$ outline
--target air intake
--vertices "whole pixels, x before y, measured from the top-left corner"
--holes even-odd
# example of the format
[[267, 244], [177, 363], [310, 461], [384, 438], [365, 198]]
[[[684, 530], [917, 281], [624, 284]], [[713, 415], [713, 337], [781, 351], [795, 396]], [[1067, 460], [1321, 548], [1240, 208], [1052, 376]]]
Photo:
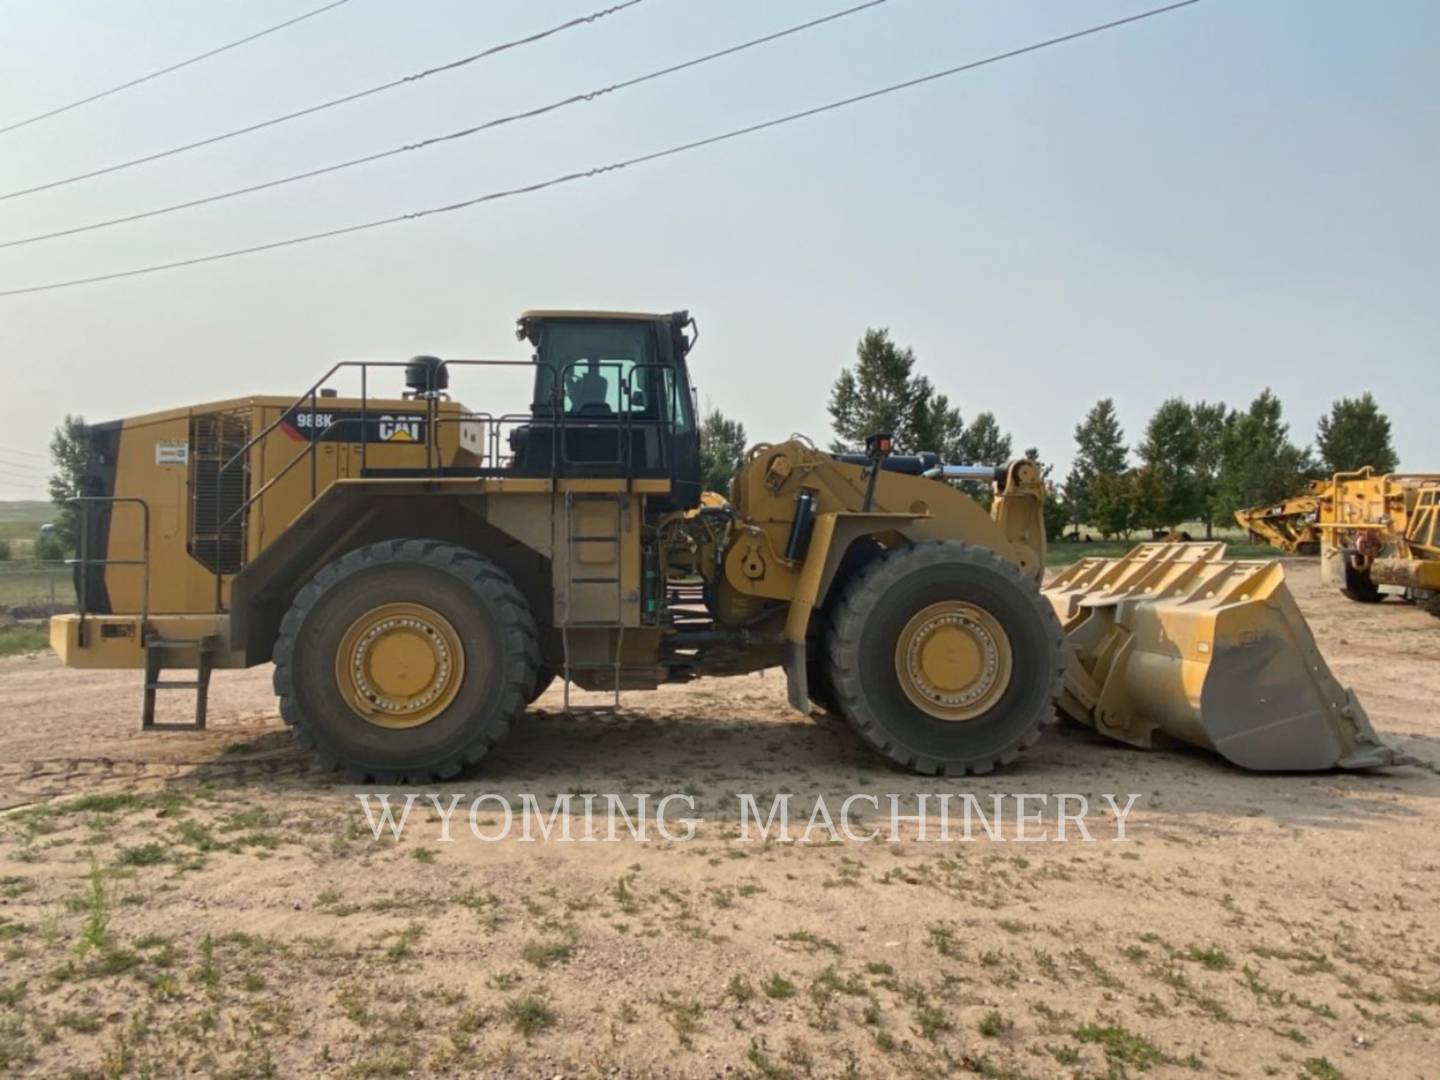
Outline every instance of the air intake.
[[244, 563], [244, 514], [240, 512], [248, 497], [248, 464], [243, 457], [227, 467], [249, 440], [249, 421], [244, 414], [218, 413], [195, 416], [191, 421], [189, 551], [194, 558], [214, 572], [223, 574], [236, 573]]

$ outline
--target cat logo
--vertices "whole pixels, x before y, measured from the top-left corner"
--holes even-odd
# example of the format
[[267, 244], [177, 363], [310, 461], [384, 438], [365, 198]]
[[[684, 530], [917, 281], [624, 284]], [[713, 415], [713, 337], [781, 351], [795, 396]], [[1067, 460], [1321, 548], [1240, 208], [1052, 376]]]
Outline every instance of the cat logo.
[[381, 441], [394, 442], [421, 442], [421, 419], [412, 417], [410, 418], [381, 415], [378, 421], [378, 433]]

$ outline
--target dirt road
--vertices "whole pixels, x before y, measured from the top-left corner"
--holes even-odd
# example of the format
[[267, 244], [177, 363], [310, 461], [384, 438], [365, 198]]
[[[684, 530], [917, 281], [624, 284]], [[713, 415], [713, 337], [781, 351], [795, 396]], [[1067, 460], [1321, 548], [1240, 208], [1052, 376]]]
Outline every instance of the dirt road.
[[[875, 1075], [1424, 1077], [1440, 1075], [1440, 778], [1422, 767], [1374, 775], [1248, 776], [1200, 753], [1145, 754], [1106, 744], [1078, 728], [1055, 728], [1009, 772], [977, 781], [924, 780], [888, 770], [840, 726], [788, 712], [779, 673], [630, 695], [621, 715], [561, 720], [553, 690], [479, 772], [425, 791], [463, 797], [447, 844], [422, 798], [400, 839], [375, 839], [355, 795], [374, 793], [313, 772], [277, 718], [267, 669], [216, 676], [208, 734], [139, 735], [137, 674], [65, 672], [52, 657], [0, 662], [0, 933], [0, 1072], [51, 1075], [401, 1076], [439, 1074], [541, 1076]], [[1440, 623], [1409, 607], [1354, 605], [1320, 587], [1312, 564], [1295, 562], [1290, 583], [1337, 677], [1355, 689], [1384, 737], [1429, 762], [1440, 759]], [[572, 842], [476, 839], [467, 809], [483, 793], [549, 808], [563, 794], [683, 794], [695, 802], [696, 838]], [[857, 840], [742, 841], [738, 796], [791, 792], [792, 836], [804, 828], [819, 797], [832, 815], [859, 793]], [[972, 793], [980, 807], [1012, 806], [995, 839], [978, 827], [970, 840], [917, 837], [916, 796]], [[1058, 794], [1085, 795], [1094, 842], [1055, 839]], [[1017, 842], [1012, 795], [1046, 796], [1028, 804], [1040, 842]], [[1122, 843], [1101, 796], [1138, 794]], [[476, 813], [482, 836], [505, 827], [494, 797]]]

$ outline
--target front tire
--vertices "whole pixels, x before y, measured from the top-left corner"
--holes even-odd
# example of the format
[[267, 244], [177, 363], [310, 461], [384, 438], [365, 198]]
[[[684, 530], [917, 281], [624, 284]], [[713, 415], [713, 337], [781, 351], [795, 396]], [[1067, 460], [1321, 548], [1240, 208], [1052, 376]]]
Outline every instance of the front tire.
[[341, 770], [355, 780], [385, 783], [449, 778], [485, 755], [523, 712], [539, 663], [535, 624], [526, 601], [503, 570], [473, 552], [436, 541], [393, 540], [358, 549], [325, 566], [300, 592], [282, 622], [274, 653], [274, 684], [283, 716], [303, 745], [315, 750], [321, 768]]
[[1013, 761], [1054, 719], [1063, 666], [1061, 629], [1055, 615], [1032, 581], [1012, 564], [987, 549], [960, 541], [926, 542], [897, 549], [870, 563], [848, 588], [833, 618], [827, 653], [831, 682], [846, 720], [866, 743], [903, 767], [924, 774], [982, 774]]

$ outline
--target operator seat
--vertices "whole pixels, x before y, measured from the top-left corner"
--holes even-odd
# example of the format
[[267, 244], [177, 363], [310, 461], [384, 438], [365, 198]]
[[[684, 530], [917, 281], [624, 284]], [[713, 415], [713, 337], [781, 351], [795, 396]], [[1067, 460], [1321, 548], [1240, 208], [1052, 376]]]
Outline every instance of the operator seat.
[[613, 410], [606, 400], [609, 389], [609, 382], [596, 368], [591, 360], [591, 367], [578, 376], [571, 376], [568, 380], [567, 391], [572, 403], [571, 413], [577, 416], [600, 417], [610, 417], [615, 415]]

